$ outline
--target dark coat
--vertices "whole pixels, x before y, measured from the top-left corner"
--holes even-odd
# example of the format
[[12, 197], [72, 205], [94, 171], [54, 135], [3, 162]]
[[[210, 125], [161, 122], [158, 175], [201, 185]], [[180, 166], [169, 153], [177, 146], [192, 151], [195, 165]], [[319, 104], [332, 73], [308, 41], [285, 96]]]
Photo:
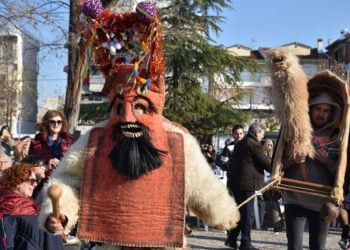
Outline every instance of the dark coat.
[[6, 216], [3, 217], [4, 226], [6, 234], [7, 249], [22, 250], [62, 250], [63, 246], [62, 235], [52, 235], [40, 229], [39, 228], [38, 217], [35, 215], [30, 215]]
[[254, 191], [262, 188], [264, 184], [264, 170], [271, 172], [271, 159], [267, 156], [263, 147], [254, 135], [248, 133], [247, 136], [236, 144], [234, 150], [232, 158], [229, 165], [230, 171], [229, 170], [230, 178], [231, 179], [229, 189], [234, 190]]
[[52, 235], [40, 229], [38, 219], [39, 207], [29, 198], [9, 190], [0, 190], [0, 213], [4, 215], [2, 221], [6, 237], [6, 249], [10, 250], [62, 250], [63, 248], [62, 235]]
[[[30, 148], [29, 150], [29, 154], [39, 155], [43, 157], [47, 163], [50, 159], [55, 158], [52, 151], [51, 150], [48, 143], [48, 136], [40, 133], [39, 132], [31, 142]], [[60, 154], [59, 159], [62, 158], [69, 149], [73, 141], [73, 136], [74, 135], [64, 132], [59, 135], [62, 139], [60, 147]]]

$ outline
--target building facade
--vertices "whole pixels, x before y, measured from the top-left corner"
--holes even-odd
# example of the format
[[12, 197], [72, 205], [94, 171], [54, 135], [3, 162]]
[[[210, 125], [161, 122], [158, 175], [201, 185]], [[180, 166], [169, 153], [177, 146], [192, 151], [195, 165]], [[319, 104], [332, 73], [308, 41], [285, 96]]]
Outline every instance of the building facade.
[[[226, 49], [238, 57], [254, 60], [259, 66], [261, 70], [255, 73], [244, 71], [241, 74], [241, 80], [240, 87], [244, 94], [243, 98], [234, 106], [239, 109], [252, 112], [252, 121], [256, 120], [266, 125], [268, 125], [269, 120], [274, 117], [272, 101], [270, 97], [272, 84], [266, 64], [267, 51], [271, 48], [262, 47], [256, 50], [251, 49], [248, 47], [240, 45], [234, 45]], [[299, 59], [299, 61], [305, 73], [310, 76], [324, 69], [324, 65], [328, 64], [328, 55], [323, 50], [322, 40], [318, 40], [316, 49], [298, 42], [294, 42], [279, 46], [282, 47], [286, 47], [294, 53]]]
[[0, 93], [0, 124], [6, 124], [10, 126], [12, 136], [16, 138], [22, 135], [31, 134], [35, 134], [35, 128], [37, 112], [37, 82], [39, 69], [38, 64], [38, 58], [39, 46], [38, 42], [34, 39], [23, 37], [19, 34], [15, 32], [2, 32], [0, 35], [0, 82], [3, 90]]
[[329, 63], [328, 68], [332, 70], [349, 83], [350, 81], [350, 33], [347, 29], [343, 29], [341, 32], [341, 37], [335, 41], [329, 44], [326, 48], [328, 52], [329, 58]]

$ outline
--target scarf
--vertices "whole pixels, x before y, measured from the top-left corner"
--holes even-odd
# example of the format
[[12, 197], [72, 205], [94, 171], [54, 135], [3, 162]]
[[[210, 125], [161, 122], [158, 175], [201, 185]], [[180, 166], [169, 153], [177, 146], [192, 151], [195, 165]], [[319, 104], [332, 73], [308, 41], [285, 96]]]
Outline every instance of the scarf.
[[39, 208], [35, 202], [29, 198], [21, 194], [16, 193], [10, 190], [0, 190], [0, 211], [1, 213], [13, 216], [18, 215], [38, 215], [39, 211]]
[[60, 147], [62, 139], [61, 137], [58, 137], [57, 140], [53, 141], [52, 138], [53, 137], [48, 137], [48, 143], [51, 150], [55, 158], [60, 159]]

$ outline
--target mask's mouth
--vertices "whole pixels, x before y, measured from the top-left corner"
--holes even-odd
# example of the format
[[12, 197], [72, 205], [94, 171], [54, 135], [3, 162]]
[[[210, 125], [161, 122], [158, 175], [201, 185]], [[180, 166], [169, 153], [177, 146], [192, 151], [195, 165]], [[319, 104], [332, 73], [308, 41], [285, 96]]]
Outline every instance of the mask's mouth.
[[122, 131], [122, 133], [125, 137], [132, 138], [139, 138], [143, 136], [143, 134], [141, 126], [137, 124], [133, 123], [129, 123], [127, 124], [123, 124], [120, 126]]

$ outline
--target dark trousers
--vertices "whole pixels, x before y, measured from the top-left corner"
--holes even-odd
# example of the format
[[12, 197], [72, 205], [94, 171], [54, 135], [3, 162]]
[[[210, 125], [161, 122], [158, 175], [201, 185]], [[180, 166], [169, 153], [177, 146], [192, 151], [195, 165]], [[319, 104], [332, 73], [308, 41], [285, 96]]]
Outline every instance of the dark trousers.
[[[230, 230], [228, 234], [227, 243], [234, 244], [237, 240], [237, 238], [241, 232], [241, 247], [247, 247], [251, 246], [251, 229], [254, 218], [254, 199], [253, 199], [239, 209], [241, 217], [237, 227], [233, 229]], [[237, 204], [240, 204], [255, 193], [254, 191], [232, 190], [235, 199]]]
[[[348, 240], [349, 238], [349, 232], [350, 228], [349, 225], [343, 225], [342, 229], [341, 238], [341, 239], [345, 239]], [[346, 209], [348, 210], [346, 210], [349, 218], [350, 218], [350, 210]]]
[[324, 250], [325, 248], [327, 236], [328, 234], [329, 224], [328, 224], [320, 219], [320, 212], [315, 211], [307, 209], [295, 205], [287, 204], [285, 206], [285, 216], [286, 226], [288, 245], [288, 250], [303, 250], [303, 235], [305, 228], [306, 221], [308, 222], [309, 232], [309, 246], [310, 250]]

